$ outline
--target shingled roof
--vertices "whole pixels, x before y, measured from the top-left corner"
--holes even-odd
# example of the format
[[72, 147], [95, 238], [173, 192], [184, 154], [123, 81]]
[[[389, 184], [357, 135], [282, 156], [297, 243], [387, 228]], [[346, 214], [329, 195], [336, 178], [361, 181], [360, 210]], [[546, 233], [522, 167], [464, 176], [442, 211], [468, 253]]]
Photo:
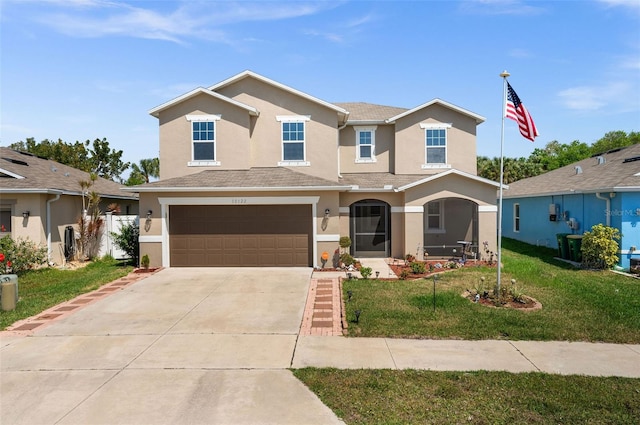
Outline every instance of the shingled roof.
[[[79, 181], [89, 180], [90, 174], [63, 164], [27, 153], [17, 151], [4, 147], [0, 147], [0, 192], [29, 193], [39, 193], [60, 192], [73, 195], [81, 195]], [[138, 196], [122, 192], [122, 185], [103, 178], [98, 178], [93, 185], [92, 189], [102, 196], [129, 199], [134, 199]]]
[[503, 196], [506, 198], [538, 196], [556, 194], [608, 192], [619, 191], [640, 191], [640, 143], [625, 148], [613, 150], [566, 166], [541, 175], [517, 181], [509, 185], [509, 189], [504, 191]]
[[349, 121], [373, 121], [380, 122], [407, 111], [407, 108], [403, 108], [373, 104], [362, 102], [350, 102], [346, 103], [333, 103], [336, 105], [349, 111]]
[[196, 191], [245, 190], [249, 189], [256, 190], [323, 190], [336, 190], [347, 189], [347, 187], [337, 182], [301, 173], [285, 168], [266, 168], [256, 167], [245, 170], [207, 170], [197, 173], [126, 188], [127, 191], [145, 192], [170, 191]]

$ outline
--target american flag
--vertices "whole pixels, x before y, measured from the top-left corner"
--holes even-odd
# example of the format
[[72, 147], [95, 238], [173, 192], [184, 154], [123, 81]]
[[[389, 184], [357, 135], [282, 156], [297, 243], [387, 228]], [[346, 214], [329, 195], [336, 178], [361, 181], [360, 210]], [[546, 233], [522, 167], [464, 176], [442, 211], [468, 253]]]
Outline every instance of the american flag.
[[520, 99], [509, 83], [507, 81], [507, 98], [505, 116], [506, 118], [510, 118], [518, 123], [520, 132], [522, 136], [533, 142], [535, 137], [539, 135], [533, 120], [528, 111], [522, 103]]

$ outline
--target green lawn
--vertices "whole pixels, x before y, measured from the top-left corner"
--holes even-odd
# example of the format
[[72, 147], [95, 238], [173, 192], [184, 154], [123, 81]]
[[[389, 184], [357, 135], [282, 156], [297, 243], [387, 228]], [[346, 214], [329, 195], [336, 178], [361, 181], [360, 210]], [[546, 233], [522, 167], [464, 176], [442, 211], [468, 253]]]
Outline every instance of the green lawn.
[[[345, 299], [347, 291], [352, 291], [352, 300], [345, 303], [350, 336], [376, 337], [487, 339], [597, 341], [616, 343], [640, 343], [640, 280], [606, 271], [579, 270], [553, 259], [556, 250], [536, 247], [506, 239], [503, 244], [503, 259], [502, 286], [510, 286], [512, 278], [524, 288], [524, 293], [540, 301], [544, 307], [540, 311], [524, 312], [511, 309], [496, 309], [472, 303], [460, 295], [465, 289], [474, 290], [485, 276], [485, 288], [492, 289], [496, 281], [496, 269], [484, 267], [465, 268], [441, 274], [436, 286], [435, 313], [433, 307], [433, 280], [429, 279], [388, 281], [376, 280], [346, 280], [343, 284]], [[361, 310], [359, 323], [354, 323], [355, 310]]]
[[11, 311], [0, 311], [0, 329], [4, 329], [15, 322], [40, 313], [45, 310], [60, 303], [71, 299], [79, 295], [96, 289], [103, 285], [126, 275], [132, 271], [132, 267], [119, 265], [116, 261], [110, 260], [93, 262], [82, 268], [71, 270], [62, 270], [55, 268], [47, 268], [29, 271], [19, 276], [19, 295], [20, 299], [15, 310]]
[[552, 375], [539, 373], [514, 374], [503, 372], [443, 372], [404, 370], [348, 370], [307, 368], [292, 371], [296, 376], [318, 395], [320, 399], [348, 424], [523, 424], [640, 424], [640, 379]]

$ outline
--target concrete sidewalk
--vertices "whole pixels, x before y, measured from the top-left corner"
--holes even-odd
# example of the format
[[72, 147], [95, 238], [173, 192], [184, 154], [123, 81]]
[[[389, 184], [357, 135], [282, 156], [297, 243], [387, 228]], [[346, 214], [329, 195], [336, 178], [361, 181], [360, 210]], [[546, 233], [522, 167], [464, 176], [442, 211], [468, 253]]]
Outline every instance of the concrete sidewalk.
[[315, 367], [330, 367], [344, 369], [374, 368], [379, 369], [417, 369], [447, 371], [477, 371], [540, 372], [565, 375], [614, 376], [640, 378], [640, 345], [573, 342], [546, 342], [491, 340], [470, 341], [456, 340], [430, 340], [375, 338], [357, 338], [302, 336], [298, 339], [292, 368]]

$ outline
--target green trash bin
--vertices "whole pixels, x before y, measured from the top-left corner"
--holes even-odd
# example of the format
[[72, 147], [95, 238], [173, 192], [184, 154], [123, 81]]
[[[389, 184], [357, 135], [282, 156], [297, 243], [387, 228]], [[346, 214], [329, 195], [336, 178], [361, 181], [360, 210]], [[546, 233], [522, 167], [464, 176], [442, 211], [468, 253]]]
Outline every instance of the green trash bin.
[[568, 245], [570, 254], [570, 260], [580, 263], [582, 261], [581, 246], [583, 235], [577, 235], [573, 234], [567, 236]]
[[557, 236], [558, 248], [558, 254], [560, 258], [566, 259], [570, 259], [570, 256], [568, 242], [567, 237], [571, 234], [565, 233], [560, 233], [555, 236]]

